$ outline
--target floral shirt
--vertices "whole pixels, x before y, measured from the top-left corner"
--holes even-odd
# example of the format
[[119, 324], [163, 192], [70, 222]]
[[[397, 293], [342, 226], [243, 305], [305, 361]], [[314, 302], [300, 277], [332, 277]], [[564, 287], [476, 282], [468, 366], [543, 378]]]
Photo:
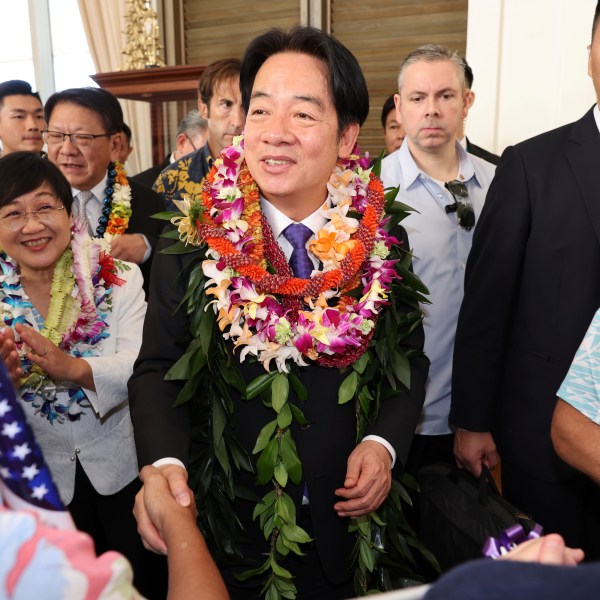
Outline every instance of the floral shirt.
[[211, 168], [213, 161], [208, 144], [192, 153], [185, 156], [162, 171], [152, 188], [162, 196], [165, 206], [169, 210], [178, 210], [172, 200], [183, 200], [184, 196], [188, 196], [192, 199], [200, 196], [205, 177]]
[[31, 513], [0, 509], [0, 598], [20, 599], [27, 600], [35, 598], [81, 600], [102, 599], [125, 600], [143, 598], [133, 587], [133, 573], [129, 562], [120, 554], [110, 551], [96, 558], [92, 539], [86, 534], [72, 530], [59, 530], [44, 525]]

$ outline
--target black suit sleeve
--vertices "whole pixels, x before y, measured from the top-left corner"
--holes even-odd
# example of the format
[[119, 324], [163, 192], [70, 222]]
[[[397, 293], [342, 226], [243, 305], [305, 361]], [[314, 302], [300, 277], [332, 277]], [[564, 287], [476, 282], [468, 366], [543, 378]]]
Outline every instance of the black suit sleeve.
[[151, 255], [143, 264], [139, 265], [144, 277], [144, 291], [148, 294], [151, 267], [158, 239], [164, 226], [164, 221], [152, 218], [152, 215], [165, 210], [161, 198], [157, 193], [143, 185], [130, 179], [129, 181], [131, 188], [132, 199], [131, 203], [132, 207], [132, 214], [127, 233], [136, 233], [145, 235], [152, 248]]
[[179, 307], [187, 286], [186, 268], [190, 261], [199, 259], [199, 252], [183, 255], [168, 255], [160, 253], [160, 249], [172, 244], [172, 240], [161, 240], [158, 246], [151, 277], [151, 291], [144, 326], [142, 346], [128, 385], [131, 416], [133, 424], [139, 467], [152, 463], [160, 458], [173, 457], [187, 463], [190, 439], [190, 421], [188, 404], [173, 409], [175, 400], [181, 388], [181, 381], [164, 381], [165, 375], [174, 363], [184, 354], [191, 339], [189, 321], [185, 307]]
[[481, 216], [476, 228], [465, 274], [465, 292], [459, 315], [454, 351], [451, 410], [449, 419], [451, 424], [462, 429], [481, 432], [490, 431], [493, 411], [506, 357], [509, 332], [521, 278], [531, 224], [531, 211], [530, 184], [522, 156], [517, 146], [506, 150], [489, 189]]
[[[378, 416], [374, 424], [367, 430], [367, 435], [378, 435], [390, 443], [396, 451], [398, 464], [405, 465], [409, 450], [420, 415], [425, 398], [425, 383], [428, 375], [429, 361], [423, 353], [424, 337], [423, 326], [421, 322], [402, 342], [402, 350], [413, 355], [410, 361], [410, 391], [399, 391], [384, 399], [381, 404]], [[408, 237], [404, 228], [399, 227], [392, 232], [403, 248], [409, 248]], [[406, 305], [400, 305], [397, 310], [409, 312], [414, 309]]]

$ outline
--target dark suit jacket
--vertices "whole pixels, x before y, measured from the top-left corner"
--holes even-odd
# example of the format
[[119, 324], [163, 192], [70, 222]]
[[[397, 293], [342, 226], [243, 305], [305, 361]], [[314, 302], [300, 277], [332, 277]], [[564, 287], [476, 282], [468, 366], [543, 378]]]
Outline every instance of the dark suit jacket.
[[508, 148], [504, 153], [489, 190], [484, 208], [475, 232], [466, 272], [464, 298], [458, 323], [454, 357], [453, 392], [450, 422], [460, 428], [472, 431], [492, 431], [502, 457], [525, 472], [548, 481], [561, 481], [574, 472], [557, 457], [550, 441], [550, 428], [557, 392], [600, 302], [600, 184], [599, 178], [600, 136], [593, 114], [590, 110], [581, 120]]
[[129, 182], [131, 189], [131, 197], [132, 215], [130, 219], [129, 225], [126, 233], [140, 233], [146, 236], [153, 249], [151, 255], [143, 264], [139, 265], [144, 277], [144, 289], [147, 296], [149, 287], [151, 266], [158, 238], [161, 233], [164, 226], [164, 221], [151, 218], [152, 215], [164, 210], [162, 199], [157, 193], [143, 185], [129, 178]]
[[597, 596], [600, 579], [600, 564], [596, 562], [581, 565], [577, 567], [571, 567], [509, 561], [487, 560], [483, 559], [469, 562], [453, 569], [434, 583], [425, 596], [423, 600], [504, 600], [508, 598], [512, 600], [529, 600], [533, 599], [556, 600], [588, 600]]
[[469, 138], [467, 136], [466, 141], [466, 148], [467, 152], [483, 159], [497, 166], [500, 162], [500, 157], [470, 142]]
[[[171, 285], [185, 262], [202, 260], [201, 252], [185, 255], [166, 255], [158, 252], [154, 261], [149, 305], [145, 322], [142, 348], [129, 383], [130, 404], [140, 467], [167, 456], [176, 457], [187, 463], [190, 443], [190, 418], [188, 405], [172, 408], [182, 382], [164, 381], [164, 375], [184, 352], [190, 340], [189, 321], [185, 311], [177, 308], [186, 288], [186, 280], [180, 279]], [[347, 532], [347, 520], [338, 517], [333, 508], [336, 501], [334, 490], [343, 485], [348, 457], [355, 445], [356, 426], [353, 402], [338, 406], [337, 399], [339, 386], [347, 374], [341, 375], [338, 370], [312, 366], [300, 369], [300, 377], [308, 391], [308, 399], [301, 407], [311, 426], [292, 430], [303, 465], [303, 476], [308, 486], [317, 547], [326, 574], [333, 583], [348, 579], [349, 557], [354, 539]], [[395, 447], [400, 466], [404, 464], [424, 399], [424, 386], [428, 369], [428, 361], [422, 354], [411, 360], [411, 392], [398, 394], [382, 402], [379, 419], [368, 433], [382, 436]], [[273, 419], [272, 411], [264, 407], [260, 400], [244, 401], [233, 391], [235, 435], [250, 454], [262, 426]], [[260, 553], [266, 550], [261, 533], [252, 518], [253, 502], [238, 498], [234, 507], [252, 541], [245, 553], [258, 564]], [[247, 382], [265, 372], [260, 364], [242, 363], [241, 372]], [[406, 342], [410, 348], [422, 350], [423, 330], [419, 325]], [[300, 508], [302, 488], [290, 484], [286, 489]], [[254, 478], [241, 476], [240, 483], [255, 488]], [[406, 233], [399, 228], [396, 236], [403, 240], [404, 247], [408, 247]], [[265, 486], [259, 493], [261, 497], [273, 487]], [[292, 401], [299, 402], [292, 394]]]
[[159, 165], [153, 166], [129, 178], [133, 180], [151, 189], [162, 171], [171, 164], [170, 159], [170, 155], [168, 155]]

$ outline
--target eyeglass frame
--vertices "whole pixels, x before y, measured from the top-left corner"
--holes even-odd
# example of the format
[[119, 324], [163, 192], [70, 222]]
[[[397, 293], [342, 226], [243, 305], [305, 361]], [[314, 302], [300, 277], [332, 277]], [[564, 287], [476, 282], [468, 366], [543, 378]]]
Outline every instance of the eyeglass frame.
[[195, 152], [198, 149], [191, 138], [189, 134], [185, 133], [184, 134], [192, 147]]
[[[473, 206], [469, 196], [468, 188], [461, 180], [452, 180], [444, 184], [454, 199], [454, 203], [445, 206], [446, 213], [456, 212], [458, 224], [466, 231], [470, 231], [475, 225], [475, 214]], [[472, 224], [468, 223], [472, 220]]]
[[[82, 133], [65, 133], [46, 129], [41, 132], [43, 140], [47, 145], [52, 146], [63, 145], [68, 137], [71, 143], [72, 144], [78, 147], [90, 147], [97, 137], [109, 137], [115, 134], [113, 133], [94, 134]], [[62, 141], [48, 141], [46, 136], [50, 133], [51, 134], [62, 135]], [[77, 140], [79, 138], [83, 138], [87, 143], [89, 140], [89, 144], [84, 143], [82, 146]]]
[[[29, 211], [14, 211], [18, 213], [18, 217], [15, 216], [11, 217], [10, 215], [0, 216], [0, 228], [9, 231], [17, 231], [25, 226], [32, 215], [39, 222], [47, 226], [47, 222], [42, 219], [49, 216], [52, 221], [56, 213], [53, 211], [59, 211], [66, 210], [66, 206], [62, 205], [60, 206], [43, 206], [35, 210]], [[46, 212], [42, 214], [42, 218], [40, 218], [40, 212], [46, 208]], [[16, 226], [11, 226], [13, 222]]]

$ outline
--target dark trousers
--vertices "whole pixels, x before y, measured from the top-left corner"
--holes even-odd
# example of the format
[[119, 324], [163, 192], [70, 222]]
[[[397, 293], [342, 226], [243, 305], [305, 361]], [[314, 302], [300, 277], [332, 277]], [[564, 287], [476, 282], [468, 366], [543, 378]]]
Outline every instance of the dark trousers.
[[[297, 590], [297, 599], [302, 600], [342, 600], [355, 597], [353, 582], [353, 572], [348, 570], [348, 581], [339, 585], [334, 585], [329, 582], [322, 568], [314, 542], [300, 546], [306, 555], [299, 557], [291, 552], [281, 565], [292, 573]], [[236, 581], [235, 576], [245, 570], [239, 567], [228, 567], [221, 570], [232, 600], [255, 600], [259, 597], [260, 583], [251, 580], [242, 584]], [[298, 511], [297, 524], [304, 529], [314, 539], [314, 532], [310, 515], [310, 508], [304, 506]], [[257, 576], [256, 580], [261, 580], [261, 576]]]
[[167, 572], [166, 557], [157, 555], [144, 548], [137, 530], [136, 521], [132, 513], [135, 497], [142, 484], [137, 478], [117, 493], [105, 496], [98, 493], [91, 483], [79, 461], [77, 460], [74, 497], [68, 508], [78, 529], [87, 533], [93, 538], [97, 555], [110, 550], [119, 552], [127, 558], [133, 567], [135, 587], [148, 599], [165, 600], [167, 588]]
[[600, 560], [600, 488], [585, 476], [578, 474], [563, 482], [550, 482], [539, 480], [503, 461], [502, 466], [502, 482], [503, 496], [518, 508], [531, 515], [544, 529], [545, 533], [560, 532], [569, 547], [582, 547], [586, 554], [586, 560]]

